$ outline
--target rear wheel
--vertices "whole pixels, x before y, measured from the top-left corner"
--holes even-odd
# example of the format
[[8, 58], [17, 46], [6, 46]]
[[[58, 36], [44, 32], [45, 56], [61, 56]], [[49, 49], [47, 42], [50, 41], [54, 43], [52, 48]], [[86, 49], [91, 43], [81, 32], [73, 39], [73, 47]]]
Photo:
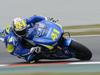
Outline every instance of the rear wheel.
[[82, 60], [90, 60], [92, 58], [92, 54], [90, 50], [88, 48], [81, 44], [73, 40], [72, 41], [70, 47], [70, 48], [74, 50], [75, 54], [75, 58]]

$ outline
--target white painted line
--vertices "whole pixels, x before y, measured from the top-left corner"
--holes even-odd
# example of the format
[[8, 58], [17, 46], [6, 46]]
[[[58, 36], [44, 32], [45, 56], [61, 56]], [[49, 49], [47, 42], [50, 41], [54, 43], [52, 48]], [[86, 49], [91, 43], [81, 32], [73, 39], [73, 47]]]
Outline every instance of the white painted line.
[[80, 65], [91, 64], [100, 64], [100, 62], [75, 62], [71, 63], [67, 63], [69, 64], [76, 65]]
[[6, 64], [0, 64], [0, 67], [9, 66]]
[[[88, 64], [93, 65], [97, 65], [95, 64], [100, 65], [100, 64], [99, 60], [98, 62], [75, 62], [65, 63], [68, 65], [90, 65]], [[10, 65], [8, 64], [0, 64], [0, 67], [8, 67], [6, 66], [10, 67]], [[15, 63], [15, 65], [16, 65], [16, 64]], [[53, 65], [53, 64], [52, 63], [52, 65]]]

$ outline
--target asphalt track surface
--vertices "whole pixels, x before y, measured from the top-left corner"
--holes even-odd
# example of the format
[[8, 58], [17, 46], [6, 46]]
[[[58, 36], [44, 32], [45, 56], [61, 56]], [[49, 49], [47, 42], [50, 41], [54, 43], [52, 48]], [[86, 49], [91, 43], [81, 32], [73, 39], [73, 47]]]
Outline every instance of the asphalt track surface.
[[[56, 61], [42, 60], [39, 62], [35, 64], [28, 64], [24, 62], [26, 61], [17, 58], [7, 53], [5, 47], [3, 43], [0, 43], [0, 75], [8, 75], [11, 74], [9, 75], [13, 74], [18, 75], [22, 74], [20, 75], [24, 74], [29, 75], [29, 74], [33, 75], [35, 72], [37, 75], [41, 74], [45, 75], [49, 75], [51, 73], [62, 73], [60, 74], [65, 73], [83, 73], [90, 74], [88, 73], [92, 74], [95, 73], [94, 75], [96, 74], [96, 73], [100, 73], [100, 63], [98, 64], [94, 64], [94, 62], [96, 62], [100, 61], [100, 49], [99, 51], [100, 47], [100, 44], [99, 39], [100, 41], [100, 36], [87, 36], [89, 37], [85, 36], [87, 37], [71, 37], [75, 40], [76, 40], [81, 43], [88, 47], [91, 51], [92, 51], [93, 55], [92, 59], [89, 61], [86, 62], [93, 62], [93, 64], [90, 63], [86, 64], [88, 63], [84, 64], [68, 64], [70, 63], [74, 63], [81, 62], [81, 61], [74, 59], [69, 59]], [[6, 64], [4, 65], [2, 67], [2, 64]], [[97, 74], [98, 75], [100, 74]]]
[[[76, 75], [86, 74], [89, 75], [99, 75], [100, 73], [100, 49], [99, 51], [100, 47], [100, 44], [99, 39], [100, 41], [100, 36], [96, 35], [98, 36], [78, 36], [78, 37], [76, 36], [71, 38], [73, 39], [88, 47], [92, 52], [93, 54], [93, 56], [91, 60], [86, 62], [87, 61], [81, 61], [74, 59], [58, 60], [59, 61], [53, 60], [54, 61], [48, 60], [41, 60], [37, 63], [30, 64], [25, 62], [25, 61], [16, 57], [11, 55], [8, 53], [7, 52], [3, 43], [1, 41], [0, 44], [0, 75], [57, 75], [55, 74], [60, 75], [67, 75], [65, 74]], [[76, 63], [74, 64], [69, 64], [71, 63]], [[90, 63], [88, 62], [92, 62], [92, 64]], [[84, 63], [85, 62], [87, 63]], [[95, 63], [96, 62], [98, 63]]]
[[[90, 60], [93, 61], [100, 61], [100, 36], [85, 36], [81, 37], [72, 37], [72, 39], [76, 40], [86, 46], [92, 51], [93, 55], [92, 59]], [[0, 64], [8, 64], [21, 63], [26, 62], [22, 59], [20, 59], [15, 56], [13, 56], [8, 53], [7, 53], [4, 43], [0, 42]], [[75, 61], [79, 61], [75, 59], [67, 59], [63, 61], [70, 61], [68, 62], [72, 61], [71, 62]], [[42, 59], [42, 61], [43, 61], [43, 60]], [[45, 61], [44, 60], [44, 62], [45, 62]]]

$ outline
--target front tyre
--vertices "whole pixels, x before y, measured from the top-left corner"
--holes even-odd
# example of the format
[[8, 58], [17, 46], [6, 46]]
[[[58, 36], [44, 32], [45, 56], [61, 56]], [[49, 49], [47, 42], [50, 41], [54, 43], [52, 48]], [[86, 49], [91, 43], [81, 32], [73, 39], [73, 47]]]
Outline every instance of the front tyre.
[[83, 60], [90, 60], [92, 58], [92, 54], [90, 50], [88, 48], [81, 44], [73, 40], [72, 39], [70, 46], [70, 48], [74, 50], [75, 56], [75, 58], [85, 61]]

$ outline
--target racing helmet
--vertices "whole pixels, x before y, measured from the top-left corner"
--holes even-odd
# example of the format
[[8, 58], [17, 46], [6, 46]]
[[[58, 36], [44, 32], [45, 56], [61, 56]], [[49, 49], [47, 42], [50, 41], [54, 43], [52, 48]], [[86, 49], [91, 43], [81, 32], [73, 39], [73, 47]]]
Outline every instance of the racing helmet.
[[21, 37], [26, 35], [27, 31], [27, 27], [26, 20], [22, 19], [19, 17], [15, 18], [14, 17], [13, 23], [13, 27], [12, 25], [13, 30], [16, 35]]

